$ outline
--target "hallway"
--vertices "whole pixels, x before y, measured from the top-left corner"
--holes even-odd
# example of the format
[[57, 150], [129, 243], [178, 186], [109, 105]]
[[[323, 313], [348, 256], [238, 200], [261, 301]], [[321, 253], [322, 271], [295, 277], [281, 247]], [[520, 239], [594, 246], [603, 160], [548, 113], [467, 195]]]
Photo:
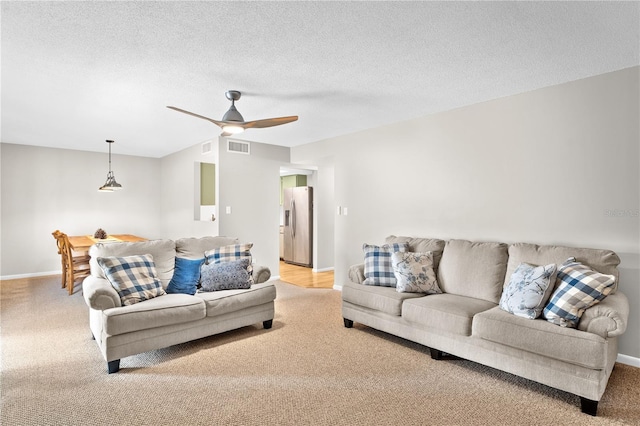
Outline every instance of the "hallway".
[[279, 269], [280, 275], [280, 279], [288, 283], [307, 288], [333, 288], [334, 282], [334, 271], [320, 272], [313, 272], [311, 268], [288, 264], [281, 260]]

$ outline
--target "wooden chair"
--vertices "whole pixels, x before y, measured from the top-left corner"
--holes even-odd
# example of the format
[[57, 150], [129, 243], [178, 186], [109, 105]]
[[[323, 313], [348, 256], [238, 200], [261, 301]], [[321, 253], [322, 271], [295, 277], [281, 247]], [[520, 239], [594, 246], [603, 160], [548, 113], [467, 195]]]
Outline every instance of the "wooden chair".
[[66, 288], [66, 264], [63, 253], [63, 241], [61, 237], [61, 233], [58, 229], [52, 233], [57, 245], [58, 252], [61, 256], [61, 267], [62, 269], [61, 288]]
[[77, 256], [73, 256], [73, 251], [69, 243], [68, 236], [60, 231], [53, 232], [53, 234], [56, 239], [62, 259], [62, 271], [63, 275], [62, 280], [62, 286], [67, 288], [70, 296], [73, 293], [75, 282], [79, 279], [87, 277], [90, 273], [89, 264], [90, 256], [85, 254]]

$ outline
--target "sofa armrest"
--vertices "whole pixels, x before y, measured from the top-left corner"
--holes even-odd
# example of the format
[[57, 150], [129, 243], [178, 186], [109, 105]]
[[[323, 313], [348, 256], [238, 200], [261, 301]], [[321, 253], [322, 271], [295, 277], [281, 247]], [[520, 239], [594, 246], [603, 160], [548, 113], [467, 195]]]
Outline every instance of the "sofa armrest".
[[627, 298], [622, 292], [618, 291], [616, 293], [608, 295], [605, 299], [590, 308], [585, 310], [578, 325], [578, 329], [599, 335], [605, 338], [622, 335], [626, 331], [629, 312], [629, 303]]
[[118, 293], [106, 279], [90, 275], [82, 282], [83, 294], [85, 301], [90, 308], [98, 310], [104, 310], [122, 306], [120, 297]]
[[364, 264], [355, 264], [357, 265], [353, 265], [349, 268], [348, 275], [349, 279], [353, 282], [362, 284], [365, 279], [364, 272]]
[[271, 276], [271, 273], [269, 268], [264, 266], [254, 265], [253, 266], [253, 274], [254, 282], [257, 283], [262, 283], [268, 281]]

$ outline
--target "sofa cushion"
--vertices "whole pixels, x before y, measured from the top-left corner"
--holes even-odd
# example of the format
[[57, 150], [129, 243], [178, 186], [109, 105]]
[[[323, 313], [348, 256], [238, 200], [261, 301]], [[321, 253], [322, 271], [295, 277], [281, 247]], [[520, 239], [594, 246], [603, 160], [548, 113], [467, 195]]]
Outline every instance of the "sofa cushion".
[[200, 298], [206, 304], [206, 315], [212, 317], [241, 310], [248, 307], [261, 305], [273, 301], [276, 297], [276, 289], [272, 282], [265, 282], [267, 283], [254, 284], [248, 289], [236, 289], [211, 292], [198, 292], [195, 297]]
[[507, 251], [507, 245], [502, 243], [482, 242], [473, 242], [462, 240], [449, 240], [445, 246], [437, 276], [439, 285], [443, 292], [485, 300], [497, 304], [501, 297], [508, 258]]
[[343, 285], [342, 292], [342, 297], [343, 301], [359, 306], [383, 312], [391, 315], [398, 316], [402, 315], [402, 302], [408, 299], [426, 297], [423, 293], [398, 293], [395, 288], [378, 286], [369, 286], [348, 281]]
[[166, 294], [157, 276], [153, 258], [150, 254], [120, 257], [98, 257], [97, 261], [104, 273], [110, 283], [118, 293], [120, 297], [122, 305], [131, 305]]
[[530, 320], [512, 315], [498, 308], [495, 308], [478, 314], [474, 317], [472, 333], [474, 337], [478, 337], [492, 342], [527, 351], [536, 354], [594, 369], [601, 369], [606, 367], [606, 340], [595, 334], [568, 328], [559, 327], [542, 319]]
[[433, 268], [433, 256], [432, 252], [418, 253], [420, 252], [397, 252], [392, 254], [391, 258], [394, 274], [397, 280], [396, 289], [399, 292], [424, 293], [429, 294], [442, 293], [437, 283], [436, 277]]
[[105, 332], [110, 335], [117, 335], [135, 331], [194, 321], [204, 318], [206, 314], [205, 305], [201, 298], [183, 294], [166, 294], [166, 295], [132, 305], [109, 309], [103, 311], [104, 318]]
[[601, 301], [610, 293], [616, 278], [612, 275], [602, 274], [579, 262], [573, 256], [560, 266], [558, 273], [558, 279], [560, 283], [544, 310], [544, 317], [550, 322], [564, 327], [577, 328], [580, 319], [585, 310]]
[[91, 270], [91, 274], [99, 278], [107, 278], [97, 262], [97, 257], [122, 257], [134, 255], [152, 254], [158, 277], [165, 289], [172, 278], [174, 270], [176, 253], [174, 240], [150, 240], [139, 242], [123, 242], [101, 243], [94, 244], [89, 251], [91, 258], [90, 262]]
[[182, 238], [175, 241], [176, 256], [188, 259], [201, 259], [205, 257], [205, 252], [218, 248], [231, 245], [239, 244], [239, 240], [235, 238], [220, 236], [205, 236], [207, 237], [193, 238]]
[[417, 299], [405, 300], [402, 310], [402, 317], [408, 321], [429, 329], [443, 331], [460, 335], [467, 336], [471, 335], [473, 318], [475, 314], [491, 309], [497, 305], [494, 303], [478, 299], [450, 294], [436, 294]]
[[[509, 246], [508, 252], [509, 257], [504, 285], [507, 285], [510, 276], [520, 263], [524, 262], [537, 265], [543, 265], [553, 263], [560, 265], [570, 257], [575, 257], [577, 261], [588, 265], [601, 273], [614, 276], [617, 283], [618, 279], [618, 267], [620, 260], [617, 254], [610, 250], [593, 249], [585, 248], [578, 248], [550, 245], [539, 245], [524, 243], [517, 243]], [[615, 292], [617, 284], [614, 284], [613, 292]], [[557, 280], [555, 287], [560, 283]]]
[[548, 301], [554, 286], [556, 276], [557, 268], [556, 264], [551, 264], [540, 266], [536, 266], [525, 263], [521, 263], [513, 273], [510, 278], [509, 284], [504, 288], [499, 305], [501, 309], [515, 315], [530, 319], [538, 318], [541, 314], [543, 309]]
[[247, 270], [251, 263], [251, 258], [246, 257], [241, 259], [232, 261], [228, 261], [217, 263], [203, 264], [201, 270], [201, 290], [205, 292], [234, 289], [246, 289], [251, 287], [250, 276]]
[[204, 261], [204, 256], [200, 259], [191, 259], [176, 257], [175, 262], [174, 274], [166, 289], [167, 293], [174, 293], [195, 294], [197, 290], [197, 286], [200, 280], [200, 268]]
[[363, 249], [365, 255], [364, 268], [364, 273], [365, 279], [362, 283], [366, 285], [396, 287], [397, 282], [394, 273], [391, 261], [391, 254], [395, 252], [403, 252], [408, 251], [408, 243], [402, 243], [385, 244], [381, 246], [366, 244], [365, 242]]
[[433, 252], [433, 260], [434, 264], [433, 269], [437, 273], [438, 268], [446, 242], [440, 239], [422, 238], [390, 235], [385, 239], [385, 243], [389, 244], [396, 243], [408, 243], [408, 251], [413, 252]]
[[250, 284], [254, 283], [252, 262], [251, 264], [252, 256], [250, 251], [254, 243], [244, 243], [242, 244], [236, 244], [219, 247], [205, 252], [205, 264], [214, 263], [218, 263], [226, 261], [235, 261], [244, 258], [248, 258], [250, 261], [247, 269], [250, 279]]

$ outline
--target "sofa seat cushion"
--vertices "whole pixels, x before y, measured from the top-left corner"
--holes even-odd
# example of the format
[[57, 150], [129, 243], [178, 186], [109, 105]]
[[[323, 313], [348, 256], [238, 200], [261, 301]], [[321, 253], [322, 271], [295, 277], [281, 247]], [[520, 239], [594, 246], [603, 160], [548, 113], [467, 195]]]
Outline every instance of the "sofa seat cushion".
[[267, 283], [253, 284], [249, 289], [234, 289], [209, 292], [200, 292], [196, 293], [196, 297], [201, 299], [206, 304], [206, 316], [212, 317], [238, 311], [248, 307], [260, 305], [271, 302], [276, 298], [276, 289], [272, 282], [265, 282]]
[[489, 301], [451, 294], [434, 294], [418, 299], [408, 300], [404, 302], [402, 317], [406, 320], [426, 328], [443, 331], [465, 336], [470, 336], [472, 331], [472, 322], [475, 314], [491, 309], [497, 305]]
[[473, 322], [473, 336], [543, 356], [593, 369], [603, 369], [606, 365], [606, 340], [595, 334], [569, 328], [559, 327], [542, 319], [531, 320], [515, 316], [498, 308], [477, 314]]
[[424, 293], [401, 293], [396, 291], [396, 288], [388, 287], [363, 285], [351, 282], [347, 282], [342, 289], [342, 297], [343, 301], [392, 315], [399, 316], [402, 314], [402, 305], [405, 300], [410, 299], [425, 297]]
[[161, 296], [131, 305], [108, 309], [103, 311], [105, 332], [110, 335], [117, 335], [135, 331], [194, 321], [202, 319], [206, 316], [205, 304], [201, 299], [194, 296], [183, 294], [166, 294]]

